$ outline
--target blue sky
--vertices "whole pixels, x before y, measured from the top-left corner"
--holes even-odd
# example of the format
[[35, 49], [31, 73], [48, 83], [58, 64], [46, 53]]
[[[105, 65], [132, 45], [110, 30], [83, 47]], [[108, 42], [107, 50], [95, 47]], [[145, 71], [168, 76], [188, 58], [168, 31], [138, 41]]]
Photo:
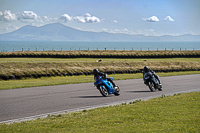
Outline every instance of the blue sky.
[[10, 32], [20, 28], [26, 25], [41, 26], [51, 23], [56, 23], [58, 22], [70, 27], [86, 31], [118, 33], [122, 33], [134, 35], [140, 34], [148, 36], [174, 35], [193, 34], [195, 35], [200, 34], [200, 0], [54, 0], [0, 0], [0, 34]]

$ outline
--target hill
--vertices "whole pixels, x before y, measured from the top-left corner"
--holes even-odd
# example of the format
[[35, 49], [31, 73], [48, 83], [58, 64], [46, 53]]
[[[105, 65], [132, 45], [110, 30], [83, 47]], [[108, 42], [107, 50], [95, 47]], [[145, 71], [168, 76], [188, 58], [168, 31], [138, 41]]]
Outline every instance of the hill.
[[132, 35], [124, 34], [118, 34], [103, 32], [92, 32], [77, 30], [59, 23], [52, 23], [54, 24], [49, 24], [39, 27], [32, 26], [28, 25], [21, 28], [13, 32], [8, 33], [4, 34], [0, 34], [0, 41], [200, 41], [200, 35], [190, 35], [190, 34], [179, 36], [162, 36], [158, 37], [154, 36]]

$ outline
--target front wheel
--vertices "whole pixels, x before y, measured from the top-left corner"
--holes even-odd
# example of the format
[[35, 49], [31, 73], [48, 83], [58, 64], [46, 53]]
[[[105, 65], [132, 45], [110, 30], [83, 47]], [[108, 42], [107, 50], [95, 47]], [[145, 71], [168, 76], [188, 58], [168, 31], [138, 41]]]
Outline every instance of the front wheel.
[[156, 90], [155, 87], [155, 86], [154, 82], [150, 81], [148, 84], [150, 90], [153, 92]]
[[120, 94], [120, 91], [119, 86], [115, 91], [114, 95], [117, 96], [121, 95]]
[[98, 86], [100, 87], [98, 88], [101, 94], [105, 97], [109, 96], [108, 95], [108, 90], [107, 89], [104, 85], [100, 85], [102, 86]]

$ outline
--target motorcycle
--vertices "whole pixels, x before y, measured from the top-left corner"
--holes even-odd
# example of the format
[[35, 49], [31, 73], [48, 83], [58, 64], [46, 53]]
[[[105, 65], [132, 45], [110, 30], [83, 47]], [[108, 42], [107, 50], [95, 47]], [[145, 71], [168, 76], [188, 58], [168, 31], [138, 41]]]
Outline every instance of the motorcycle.
[[148, 72], [144, 74], [143, 79], [145, 83], [149, 88], [152, 92], [157, 90], [162, 91], [162, 85], [159, 79], [159, 76], [154, 73], [156, 72]]
[[[94, 81], [94, 84], [103, 96], [106, 97], [111, 94], [115, 94], [113, 95], [118, 96], [120, 95], [120, 90], [118, 86], [114, 87], [112, 83], [105, 78], [100, 77], [95, 83]], [[111, 79], [112, 80], [113, 80], [112, 76]]]

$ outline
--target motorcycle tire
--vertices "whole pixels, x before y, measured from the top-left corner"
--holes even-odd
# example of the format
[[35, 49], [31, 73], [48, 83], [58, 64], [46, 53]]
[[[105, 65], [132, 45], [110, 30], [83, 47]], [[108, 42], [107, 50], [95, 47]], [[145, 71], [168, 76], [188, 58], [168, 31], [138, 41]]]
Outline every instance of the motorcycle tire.
[[108, 91], [106, 87], [104, 85], [104, 88], [101, 84], [101, 86], [98, 87], [100, 88], [98, 88], [101, 94], [105, 97], [109, 96], [108, 95]]
[[155, 85], [155, 83], [153, 82], [149, 82], [148, 87], [149, 85], [149, 89], [153, 92], [156, 90]]
[[114, 94], [115, 96], [119, 96], [120, 94], [120, 89], [118, 88]]
[[162, 91], [162, 88], [157, 89], [160, 91]]

